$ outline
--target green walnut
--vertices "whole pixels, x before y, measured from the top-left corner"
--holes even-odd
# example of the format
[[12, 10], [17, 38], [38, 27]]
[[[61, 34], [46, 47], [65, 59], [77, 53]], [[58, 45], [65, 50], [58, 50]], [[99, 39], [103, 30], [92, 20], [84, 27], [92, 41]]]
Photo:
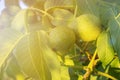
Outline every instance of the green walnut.
[[67, 27], [56, 27], [54, 28], [53, 28], [49, 34], [50, 42], [51, 47], [55, 50], [60, 51], [64, 51], [68, 50], [74, 45], [75, 41], [75, 35], [73, 31], [71, 31], [73, 30]]
[[83, 41], [87, 41], [87, 42], [91, 41], [96, 40], [96, 39], [100, 33], [101, 31], [101, 26], [99, 18], [97, 16], [90, 14], [84, 14], [82, 15], [78, 17], [77, 16], [76, 22], [77, 20], [77, 28], [79, 35], [79, 36]]

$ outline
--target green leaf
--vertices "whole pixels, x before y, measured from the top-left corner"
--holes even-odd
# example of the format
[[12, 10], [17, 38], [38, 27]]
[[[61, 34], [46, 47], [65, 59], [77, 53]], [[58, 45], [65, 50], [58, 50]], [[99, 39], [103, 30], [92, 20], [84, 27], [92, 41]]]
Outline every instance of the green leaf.
[[117, 6], [115, 5], [119, 6], [120, 5], [120, 1], [118, 0], [113, 0], [115, 1], [111, 0], [100, 0], [102, 1], [109, 2], [107, 3], [113, 5]]
[[85, 13], [89, 13], [93, 14], [97, 16], [99, 15], [99, 11], [98, 10], [97, 11], [98, 7], [96, 4], [96, 0], [76, 0], [77, 8], [78, 6], [77, 12], [77, 16], [78, 16]]
[[120, 68], [111, 68], [110, 66], [109, 73], [111, 75], [119, 80], [120, 78], [120, 76], [117, 75], [120, 75]]
[[118, 8], [116, 9], [111, 9], [111, 11], [113, 15], [112, 16], [113, 18], [109, 21], [108, 25], [110, 29], [111, 40], [114, 47], [115, 51], [118, 55], [118, 56], [120, 60], [120, 41], [119, 43], [120, 39], [120, 34], [119, 36], [120, 32], [120, 13], [117, 12], [117, 9], [120, 9]]
[[20, 41], [23, 36], [21, 33], [13, 29], [9, 28], [4, 28], [6, 29], [1, 30], [0, 35], [0, 69], [9, 56], [14, 48], [15, 48], [16, 44]]
[[120, 11], [119, 8], [119, 6], [109, 2], [111, 0], [107, 1], [103, 0], [98, 0], [97, 3], [99, 7], [98, 9], [99, 11], [101, 21], [102, 25], [106, 28], [107, 27], [109, 27], [108, 24], [109, 21], [113, 19], [111, 18], [115, 17], [113, 15], [117, 16]]
[[[31, 78], [39, 80], [39, 79], [43, 80], [57, 80], [55, 79], [59, 80], [60, 78], [59, 79], [60, 72], [59, 70], [60, 64], [57, 59], [55, 53], [56, 52], [54, 52], [47, 46], [48, 42], [47, 40], [48, 40], [44, 31], [39, 31], [41, 32], [37, 31], [39, 32], [34, 32], [27, 36], [23, 39], [21, 41], [17, 46], [17, 47], [14, 54], [15, 54], [17, 60], [23, 70], [28, 77], [32, 77]], [[51, 78], [52, 75], [52, 79]]]
[[104, 27], [108, 27], [107, 24], [108, 26], [108, 22], [111, 18], [111, 7], [113, 7], [108, 5], [104, 2], [100, 1], [98, 2], [99, 10], [100, 18], [101, 22]]
[[73, 1], [71, 0], [46, 0], [45, 5], [44, 4], [45, 8], [46, 12], [47, 11], [51, 9], [60, 7], [61, 8], [67, 8], [71, 9], [73, 6]]
[[[77, 80], [79, 76], [78, 76], [77, 72], [78, 73], [76, 70], [78, 69], [75, 70], [74, 68], [69, 68], [69, 70], [70, 80]], [[82, 79], [81, 78], [81, 80], [82, 80]]]
[[98, 38], [97, 42], [97, 46], [98, 56], [101, 61], [103, 64], [105, 66], [111, 62], [114, 57], [114, 51], [110, 43], [110, 36], [107, 32], [103, 31], [105, 32], [102, 32]]

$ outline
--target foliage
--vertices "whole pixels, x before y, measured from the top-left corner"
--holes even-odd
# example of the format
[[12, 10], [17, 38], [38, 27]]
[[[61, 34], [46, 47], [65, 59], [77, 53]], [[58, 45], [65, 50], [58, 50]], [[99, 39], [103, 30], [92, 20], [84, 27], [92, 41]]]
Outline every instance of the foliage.
[[[9, 0], [5, 0], [5, 7], [1, 13], [0, 18], [0, 80], [119, 80], [120, 78], [118, 75], [120, 75], [120, 61], [119, 63], [120, 57], [120, 5], [119, 7], [120, 2], [119, 0], [11, 0], [11, 3]], [[21, 1], [28, 7], [25, 9], [21, 9], [20, 1]], [[85, 14], [90, 14], [90, 17], [84, 17], [87, 19], [82, 18], [82, 20], [78, 18]], [[79, 36], [86, 37], [86, 39], [90, 38], [92, 40], [84, 40]], [[93, 40], [91, 35], [95, 36]], [[84, 35], [79, 32], [83, 31]], [[54, 29], [56, 31], [53, 33]], [[100, 32], [96, 33], [93, 32]]]

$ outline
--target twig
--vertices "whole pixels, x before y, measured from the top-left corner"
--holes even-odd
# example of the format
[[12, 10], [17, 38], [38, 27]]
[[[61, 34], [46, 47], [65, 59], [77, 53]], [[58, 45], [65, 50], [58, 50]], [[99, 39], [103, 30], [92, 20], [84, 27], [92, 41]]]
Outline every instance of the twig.
[[78, 54], [76, 55], [69, 58], [72, 59], [73, 59], [82, 55]]
[[100, 72], [102, 71], [97, 71], [97, 74], [103, 76], [104, 76], [113, 80], [117, 80], [117, 79], [110, 75], [106, 73]]
[[91, 72], [89, 68], [88, 69], [87, 67], [86, 72], [83, 77], [83, 80], [88, 80], [88, 79], [90, 76]]
[[89, 60], [91, 60], [92, 57], [91, 54], [87, 51], [85, 52]]
[[62, 66], [64, 66], [76, 69], [83, 70], [84, 69], [85, 71], [86, 66], [77, 66], [65, 65], [63, 62]]
[[87, 80], [89, 78], [90, 74], [93, 70], [95, 59], [95, 58], [97, 54], [97, 50], [96, 50], [90, 62], [87, 67], [86, 72], [84, 75], [83, 80]]
[[96, 50], [89, 64], [88, 65], [88, 69], [89, 67], [91, 71], [93, 71], [94, 63], [97, 53], [97, 50]]
[[34, 10], [44, 14], [45, 16], [46, 14], [49, 18], [54, 19], [54, 17], [48, 13], [46, 11], [35, 8], [32, 7], [27, 9], [32, 10]]
[[90, 42], [86, 42], [83, 48], [83, 51], [85, 51], [89, 43]]
[[74, 18], [76, 18], [78, 6], [77, 7], [77, 3], [74, 11]]
[[29, 32], [29, 28], [28, 21], [28, 16], [29, 10], [27, 8], [25, 16], [25, 24], [26, 32]]

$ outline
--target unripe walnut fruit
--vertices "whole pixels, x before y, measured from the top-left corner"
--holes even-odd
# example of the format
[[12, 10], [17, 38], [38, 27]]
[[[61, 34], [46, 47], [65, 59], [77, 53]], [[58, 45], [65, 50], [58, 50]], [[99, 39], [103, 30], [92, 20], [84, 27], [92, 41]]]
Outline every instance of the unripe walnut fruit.
[[96, 40], [96, 39], [100, 33], [101, 31], [101, 26], [99, 18], [97, 16], [90, 14], [84, 14], [82, 15], [78, 17], [77, 16], [76, 22], [77, 20], [77, 28], [79, 35], [80, 38], [84, 41], [91, 41]]
[[56, 50], [61, 51], [65, 51], [69, 49], [70, 48], [72, 47], [70, 46], [73, 46], [75, 42], [75, 34], [74, 33], [70, 28], [66, 27], [54, 27], [56, 28], [52, 29], [49, 35], [51, 47]]

